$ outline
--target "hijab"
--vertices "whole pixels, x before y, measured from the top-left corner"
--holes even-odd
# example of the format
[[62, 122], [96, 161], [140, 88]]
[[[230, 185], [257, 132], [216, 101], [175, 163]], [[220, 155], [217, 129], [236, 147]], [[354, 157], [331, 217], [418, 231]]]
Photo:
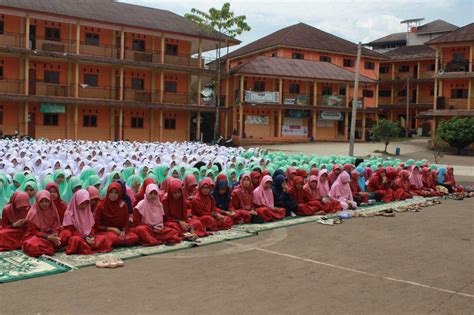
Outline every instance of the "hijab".
[[155, 182], [155, 180], [151, 178], [146, 178], [141, 186], [140, 190], [135, 196], [135, 202], [136, 204], [145, 198], [146, 189], [148, 185], [156, 183]]
[[[162, 201], [163, 206], [166, 220], [174, 220], [187, 221], [188, 217], [186, 202], [183, 192], [183, 182], [178, 179], [172, 179], [169, 184], [165, 195]], [[179, 199], [174, 199], [172, 195], [179, 190], [183, 193]]]
[[[60, 228], [61, 226], [60, 218], [54, 203], [52, 202], [49, 191], [44, 190], [40, 190], [36, 195], [36, 201], [30, 209], [26, 217], [27, 221], [34, 224], [40, 231], [48, 233], [52, 232]], [[50, 201], [50, 206], [44, 210], [40, 208], [39, 204], [42, 199], [46, 199]]]
[[[227, 180], [218, 180], [217, 184], [212, 193], [213, 196], [217, 207], [222, 210], [227, 211], [229, 210], [229, 205], [231, 201], [231, 197], [230, 188], [228, 184]], [[220, 194], [219, 191], [221, 188], [225, 188], [226, 190], [225, 194], [223, 195]]]
[[256, 205], [268, 207], [273, 208], [274, 206], [274, 201], [273, 192], [271, 188], [266, 190], [264, 187], [265, 183], [272, 182], [273, 182], [271, 176], [267, 175], [265, 176], [264, 176], [259, 185], [254, 191], [253, 194], [254, 202]]
[[327, 169], [321, 169], [319, 173], [318, 180], [318, 186], [317, 184], [318, 189], [318, 193], [320, 198], [323, 198], [328, 196], [330, 189], [329, 184], [329, 180], [327, 177], [325, 181], [323, 181], [321, 180], [323, 175], [328, 173]]
[[[145, 198], [138, 203], [135, 207], [142, 216], [142, 222], [147, 225], [152, 226], [156, 226], [163, 225], [164, 210], [158, 194], [159, 189], [156, 184], [150, 184], [146, 187]], [[150, 194], [154, 191], [157, 195], [154, 201], [149, 199]]]
[[[248, 210], [250, 210], [253, 206], [253, 191], [251, 179], [250, 175], [244, 173], [241, 177], [239, 186], [237, 186], [235, 190], [234, 189], [233, 194], [237, 195], [237, 197], [240, 201], [240, 205], [243, 209]], [[249, 187], [245, 188], [243, 184], [244, 179], [249, 179], [250, 183]]]
[[348, 200], [353, 201], [353, 197], [350, 186], [350, 180], [351, 182], [350, 175], [346, 172], [341, 172], [333, 184], [329, 192], [329, 196], [333, 198], [338, 199], [343, 198], [344, 200]]
[[197, 186], [197, 181], [195, 176], [191, 174], [190, 174], [186, 176], [184, 180], [184, 188], [183, 190], [184, 198], [187, 199], [191, 196], [193, 188]]
[[93, 227], [95, 223], [93, 215], [90, 207], [90, 203], [85, 209], [81, 210], [77, 207], [81, 204], [86, 201], [90, 201], [90, 196], [87, 190], [80, 189], [73, 196], [71, 201], [64, 215], [63, 226], [74, 226], [75, 229], [84, 236], [87, 236], [91, 234]]
[[[12, 224], [16, 222], [21, 219], [25, 219], [29, 210], [29, 197], [27, 193], [20, 191], [16, 191], [10, 198], [9, 202], [3, 209], [2, 216], [6, 217]], [[22, 207], [26, 207], [21, 211], [17, 210]], [[7, 228], [5, 225], [3, 228]]]
[[[100, 211], [101, 216], [107, 221], [112, 222], [117, 226], [126, 227], [128, 226], [129, 215], [128, 208], [124, 201], [122, 199], [122, 188], [119, 182], [112, 182], [107, 189], [107, 193], [104, 199], [97, 205], [96, 211]], [[115, 201], [111, 201], [108, 195], [112, 189], [117, 190], [118, 194], [118, 199]]]
[[410, 184], [413, 186], [418, 190], [422, 188], [423, 186], [422, 180], [422, 176], [419, 171], [419, 169], [418, 167], [413, 165], [413, 166], [409, 167], [411, 168], [411, 173], [409, 177]]

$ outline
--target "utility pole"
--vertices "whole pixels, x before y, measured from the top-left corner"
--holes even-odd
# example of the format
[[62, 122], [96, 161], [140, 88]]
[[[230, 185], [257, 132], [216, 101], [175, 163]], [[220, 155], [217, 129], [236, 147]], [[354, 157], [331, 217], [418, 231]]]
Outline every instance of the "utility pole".
[[409, 118], [409, 104], [410, 100], [409, 99], [410, 95], [409, 90], [410, 92], [409, 79], [409, 75], [407, 75], [406, 90], [407, 91], [406, 96], [406, 113], [405, 132], [405, 137], [408, 138], [409, 132], [408, 128]]
[[[361, 47], [361, 42], [359, 42], [358, 45], [357, 53], [356, 68], [354, 88], [353, 95], [352, 110], [350, 140], [349, 155], [351, 156], [355, 155], [354, 154], [355, 128], [356, 126], [357, 106], [358, 102], [358, 91], [359, 79], [360, 69]], [[347, 93], [349, 92], [348, 90]]]

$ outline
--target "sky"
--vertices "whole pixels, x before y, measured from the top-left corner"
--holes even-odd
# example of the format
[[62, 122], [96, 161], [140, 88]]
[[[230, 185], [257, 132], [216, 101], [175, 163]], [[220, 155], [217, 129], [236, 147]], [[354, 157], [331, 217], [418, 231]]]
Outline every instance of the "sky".
[[226, 2], [230, 2], [232, 11], [237, 15], [245, 15], [252, 30], [237, 37], [242, 41], [239, 47], [243, 46], [282, 28], [302, 22], [350, 41], [366, 43], [392, 33], [406, 31], [406, 24], [399, 24], [401, 20], [416, 18], [426, 18], [422, 23], [430, 22], [437, 19], [442, 19], [459, 27], [474, 22], [474, 0], [317, 0], [313, 1], [303, 0], [299, 1], [239, 0], [216, 1], [202, 0], [191, 1], [185, 0], [119, 0], [124, 2], [168, 10], [180, 15], [190, 12], [194, 8], [207, 12], [210, 7], [220, 8]]

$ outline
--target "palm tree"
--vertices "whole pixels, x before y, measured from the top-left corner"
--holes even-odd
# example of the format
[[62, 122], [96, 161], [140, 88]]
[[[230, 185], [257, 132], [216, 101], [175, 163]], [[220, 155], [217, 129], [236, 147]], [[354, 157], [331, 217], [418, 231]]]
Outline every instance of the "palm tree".
[[216, 117], [214, 131], [214, 140], [216, 140], [219, 132], [219, 110], [221, 99], [221, 84], [220, 80], [221, 74], [221, 52], [222, 42], [230, 38], [234, 39], [237, 35], [241, 35], [245, 31], [250, 31], [250, 27], [246, 22], [246, 15], [234, 16], [234, 12], [230, 11], [230, 3], [225, 3], [221, 9], [211, 8], [206, 12], [193, 8], [190, 13], [185, 14], [185, 18], [195, 23], [204, 29], [216, 35], [218, 40], [218, 44], [216, 48], [217, 78], [216, 112]]

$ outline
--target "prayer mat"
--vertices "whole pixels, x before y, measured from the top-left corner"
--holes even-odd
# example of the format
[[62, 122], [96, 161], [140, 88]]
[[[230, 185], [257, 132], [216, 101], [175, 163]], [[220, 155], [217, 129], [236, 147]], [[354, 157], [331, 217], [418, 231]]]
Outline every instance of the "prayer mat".
[[217, 243], [233, 240], [244, 238], [251, 237], [256, 235], [256, 233], [249, 232], [244, 230], [235, 229], [235, 225], [232, 229], [228, 230], [224, 230], [213, 232], [213, 235], [208, 236], [203, 238], [199, 238], [195, 245], [200, 246], [204, 246]]
[[65, 272], [71, 270], [67, 266], [51, 261], [29, 257], [20, 251], [8, 251], [4, 252], [0, 252], [0, 283], [4, 283], [32, 278], [50, 275]]

